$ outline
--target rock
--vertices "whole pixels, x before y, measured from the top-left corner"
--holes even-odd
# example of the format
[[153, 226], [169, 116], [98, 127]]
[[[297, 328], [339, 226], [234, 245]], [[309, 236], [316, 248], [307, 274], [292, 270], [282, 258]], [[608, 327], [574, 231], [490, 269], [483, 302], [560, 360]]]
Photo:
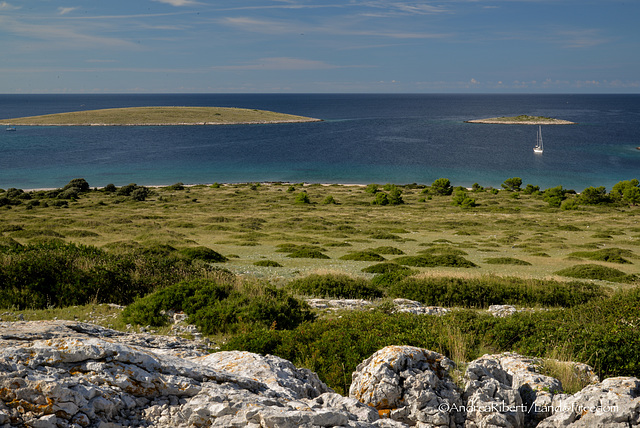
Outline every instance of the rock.
[[588, 386], [581, 391], [572, 396], [563, 395], [556, 398], [552, 404], [553, 415], [543, 420], [538, 426], [539, 428], [582, 427], [599, 427], [616, 428], [640, 426], [640, 379], [629, 377], [619, 377], [606, 379], [600, 383]]
[[515, 314], [517, 311], [516, 307], [511, 305], [491, 305], [488, 309], [489, 313], [496, 317], [506, 317]]
[[352, 376], [352, 384], [349, 392], [350, 396], [369, 406], [376, 408], [380, 414], [391, 419], [411, 425], [422, 424], [426, 426], [452, 426], [463, 422], [463, 415], [455, 410], [462, 407], [460, 394], [447, 372], [454, 364], [441, 354], [423, 349], [409, 346], [390, 346], [380, 350], [359, 365]]
[[405, 426], [380, 420], [377, 411], [353, 399], [339, 396], [319, 380], [316, 374], [275, 356], [262, 356], [245, 352], [225, 352], [207, 355], [197, 350], [197, 344], [172, 337], [154, 337], [123, 333], [87, 324], [65, 321], [0, 323], [0, 425], [40, 427], [95, 427], [110, 428], [132, 426], [163, 427], [299, 427], [351, 427], [364, 428]]
[[465, 408], [467, 413], [465, 426], [470, 428], [481, 427], [511, 427], [515, 428], [524, 427], [524, 419], [525, 409], [518, 389], [513, 387], [512, 376], [502, 366], [499, 360], [491, 356], [483, 356], [469, 364], [465, 373], [465, 387], [464, 392]]
[[424, 306], [419, 302], [407, 299], [398, 298], [393, 300], [393, 301], [396, 306], [394, 312], [400, 312], [398, 313], [406, 312], [418, 315], [432, 315], [439, 316], [444, 315], [450, 311], [449, 309], [441, 307], [433, 306]]

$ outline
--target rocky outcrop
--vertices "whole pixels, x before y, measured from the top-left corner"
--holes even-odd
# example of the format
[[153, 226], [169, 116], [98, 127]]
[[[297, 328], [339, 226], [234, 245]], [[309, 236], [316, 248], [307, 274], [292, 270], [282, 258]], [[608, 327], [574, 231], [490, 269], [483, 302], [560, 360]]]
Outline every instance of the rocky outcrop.
[[417, 425], [435, 427], [439, 426], [446, 427], [460, 425], [464, 420], [464, 415], [456, 410], [463, 407], [460, 394], [447, 372], [454, 364], [441, 354], [423, 349], [409, 346], [391, 346], [382, 349], [359, 365], [353, 375], [349, 395], [378, 410], [380, 414], [389, 418], [412, 426]]
[[290, 362], [277, 357], [235, 351], [210, 354], [199, 349], [196, 342], [178, 338], [124, 333], [83, 323], [65, 321], [0, 323], [0, 427], [68, 428], [165, 427], [343, 427], [364, 428], [387, 427], [539, 427], [636, 426], [640, 424], [640, 380], [633, 378], [613, 378], [590, 386], [575, 395], [564, 394], [559, 380], [541, 374], [537, 360], [510, 353], [485, 356], [468, 364], [462, 384], [457, 386], [449, 376], [453, 363], [439, 353], [409, 346], [390, 346], [380, 350], [360, 364], [354, 373], [349, 398], [332, 392], [312, 371], [297, 368]]

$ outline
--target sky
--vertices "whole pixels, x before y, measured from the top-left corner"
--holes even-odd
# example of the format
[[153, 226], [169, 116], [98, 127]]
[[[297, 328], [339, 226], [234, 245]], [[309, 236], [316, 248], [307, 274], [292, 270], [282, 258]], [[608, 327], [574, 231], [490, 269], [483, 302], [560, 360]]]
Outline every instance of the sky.
[[0, 0], [0, 93], [640, 93], [640, 0], [244, 0]]

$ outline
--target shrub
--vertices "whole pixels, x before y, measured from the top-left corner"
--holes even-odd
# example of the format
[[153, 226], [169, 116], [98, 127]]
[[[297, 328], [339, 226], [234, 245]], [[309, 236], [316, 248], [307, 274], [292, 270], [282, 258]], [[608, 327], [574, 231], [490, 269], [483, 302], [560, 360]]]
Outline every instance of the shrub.
[[379, 254], [392, 255], [403, 255], [404, 253], [403, 251], [397, 248], [390, 246], [381, 246], [370, 250], [372, 251]]
[[310, 204], [311, 202], [307, 193], [303, 191], [304, 192], [301, 192], [296, 196], [295, 201], [296, 204]]
[[143, 187], [138, 187], [131, 192], [131, 198], [136, 201], [144, 201], [149, 196], [150, 192], [149, 188]]
[[[448, 178], [439, 178], [432, 183], [429, 192], [436, 195], [445, 196], [453, 194], [453, 188]], [[426, 194], [426, 188], [425, 191]]]
[[330, 259], [330, 257], [319, 251], [305, 248], [301, 248], [290, 253], [286, 255], [286, 257], [293, 258], [302, 258], [323, 259]]
[[543, 200], [548, 203], [550, 207], [560, 207], [562, 202], [566, 197], [567, 192], [568, 194], [568, 189], [563, 189], [561, 185], [556, 187], [547, 189], [544, 192]]
[[536, 185], [536, 186], [529, 184], [527, 184], [525, 188], [524, 190], [523, 188], [523, 194], [529, 195], [534, 194], [539, 194], [540, 192], [540, 187]]
[[371, 203], [373, 205], [379, 205], [383, 206], [385, 205], [389, 205], [389, 199], [387, 194], [383, 192], [377, 192], [375, 198]]
[[184, 184], [181, 182], [179, 182], [172, 185], [166, 187], [167, 190], [172, 190], [176, 191], [180, 190], [184, 190], [185, 188]]
[[575, 257], [584, 258], [592, 260], [623, 264], [627, 264], [632, 263], [621, 256], [633, 257], [634, 255], [633, 251], [617, 248], [607, 248], [594, 251], [590, 251], [574, 252], [569, 254], [570, 257]]
[[604, 280], [614, 282], [619, 282], [626, 283], [635, 281], [638, 278], [634, 275], [628, 275], [620, 270], [596, 264], [584, 264], [571, 267], [555, 272], [558, 275], [576, 278]]
[[604, 186], [602, 186], [595, 188], [592, 186], [589, 187], [584, 189], [582, 193], [578, 197], [579, 202], [584, 204], [593, 205], [601, 204], [611, 202], [607, 194]]
[[390, 287], [388, 292], [391, 297], [400, 297], [419, 301], [427, 305], [438, 305], [450, 307], [485, 308], [494, 304], [535, 305], [570, 307], [600, 298], [604, 295], [603, 289], [597, 285], [578, 282], [566, 283], [557, 281], [526, 279], [511, 277], [483, 276], [485, 277], [467, 279], [454, 277], [408, 278]]
[[103, 190], [106, 192], [111, 193], [116, 192], [117, 190], [116, 186], [114, 184], [110, 183], [105, 186]]
[[390, 185], [386, 185], [385, 188], [389, 193], [388, 196], [388, 201], [389, 205], [399, 205], [404, 204], [404, 201], [402, 197], [402, 190], [396, 186], [392, 184]]
[[374, 183], [367, 185], [365, 189], [365, 192], [373, 194], [377, 193], [379, 190], [379, 185], [377, 184], [372, 184]]
[[290, 283], [289, 287], [299, 293], [311, 296], [327, 298], [366, 299], [382, 298], [384, 294], [379, 288], [372, 285], [366, 280], [361, 278], [355, 278], [342, 274], [333, 274], [323, 275], [313, 274], [306, 277], [295, 280]]
[[248, 329], [257, 328], [292, 329], [302, 322], [312, 320], [313, 316], [307, 304], [294, 298], [284, 290], [279, 290], [271, 286], [249, 283], [238, 286], [222, 284], [207, 280], [195, 280], [180, 283], [166, 288], [138, 300], [123, 311], [122, 316], [125, 322], [147, 325], [161, 326], [167, 323], [166, 311], [184, 311], [188, 316], [188, 322], [195, 324], [204, 334], [232, 333], [243, 327]]
[[269, 260], [260, 260], [260, 261], [253, 262], [255, 266], [268, 267], [281, 267], [283, 266], [279, 263], [275, 261]]
[[460, 207], [465, 209], [467, 208], [471, 208], [476, 206], [476, 200], [468, 197], [468, 194], [464, 191], [458, 189], [453, 197], [452, 204], [456, 206], [460, 206]]
[[364, 261], [384, 261], [385, 259], [384, 257], [372, 251], [360, 251], [356, 252], [352, 252], [347, 254], [340, 257], [341, 260]]
[[499, 257], [497, 258], [491, 258], [485, 259], [485, 263], [490, 264], [496, 264], [517, 265], [523, 265], [530, 266], [531, 264], [529, 262], [514, 258], [508, 257]]
[[506, 180], [501, 184], [502, 188], [503, 188], [509, 191], [521, 191], [520, 187], [522, 184], [522, 179], [518, 177], [514, 177]]
[[78, 178], [71, 180], [62, 190], [64, 191], [70, 189], [76, 189], [78, 193], [82, 193], [90, 191], [90, 187], [87, 181], [83, 178]]
[[337, 202], [332, 195], [328, 195], [328, 197], [327, 195], [323, 201], [323, 204], [337, 204]]
[[459, 267], [466, 268], [477, 267], [474, 263], [460, 256], [444, 254], [445, 255], [432, 255], [410, 256], [405, 256], [394, 259], [394, 262], [403, 265], [417, 267], [436, 267], [440, 266], [449, 267]]
[[191, 261], [196, 260], [202, 260], [206, 262], [216, 263], [221, 262], [226, 262], [228, 259], [219, 253], [207, 247], [201, 246], [196, 247], [191, 247], [180, 250], [180, 254], [181, 254]]

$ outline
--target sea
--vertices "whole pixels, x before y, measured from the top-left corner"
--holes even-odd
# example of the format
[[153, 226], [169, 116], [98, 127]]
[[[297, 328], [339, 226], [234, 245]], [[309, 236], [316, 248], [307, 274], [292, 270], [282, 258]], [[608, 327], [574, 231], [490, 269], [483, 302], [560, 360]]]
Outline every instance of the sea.
[[[142, 106], [210, 106], [258, 109], [319, 118], [321, 122], [256, 125], [85, 127], [40, 127], [18, 126], [15, 132], [7, 132], [0, 126], [0, 188], [40, 189], [62, 187], [73, 178], [85, 178], [92, 187], [133, 184], [151, 186], [157, 185], [250, 182], [289, 182], [363, 184], [373, 183], [428, 184], [439, 178], [448, 178], [454, 186], [480, 185], [498, 187], [508, 178], [520, 177], [524, 184], [538, 185], [543, 189], [560, 185], [578, 191], [590, 186], [605, 186], [609, 191], [616, 182], [640, 177], [640, 95], [536, 94], [68, 94], [24, 95], [0, 95], [0, 119], [94, 109]], [[577, 124], [541, 126], [545, 147], [544, 154], [533, 154], [538, 126], [471, 124], [466, 120], [522, 114], [566, 119]]]

